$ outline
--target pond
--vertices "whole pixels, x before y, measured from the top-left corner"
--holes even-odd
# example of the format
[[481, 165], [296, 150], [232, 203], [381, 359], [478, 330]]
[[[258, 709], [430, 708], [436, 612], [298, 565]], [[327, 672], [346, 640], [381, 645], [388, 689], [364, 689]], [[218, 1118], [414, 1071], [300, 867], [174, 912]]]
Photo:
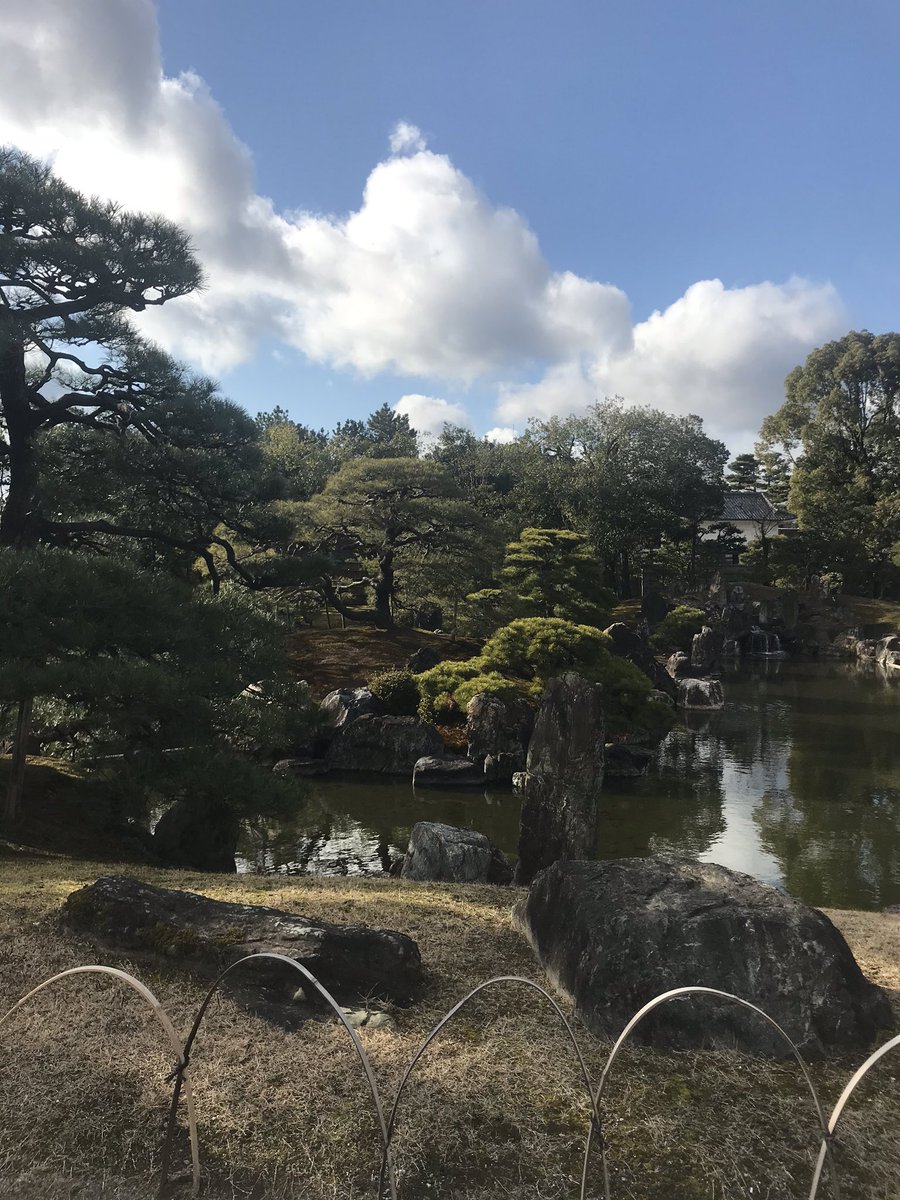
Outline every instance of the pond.
[[[900, 680], [870, 668], [840, 663], [764, 660], [735, 667], [725, 675], [726, 709], [712, 717], [688, 713], [662, 743], [648, 774], [637, 780], [609, 780], [603, 789], [597, 857], [608, 858], [675, 852], [723, 864], [779, 886], [810, 904], [871, 910], [900, 902]], [[260, 820], [247, 825], [239, 850], [238, 870], [352, 874], [379, 872], [405, 850], [411, 826], [422, 818], [480, 830], [514, 857], [518, 835], [519, 799], [508, 790], [468, 791], [414, 791], [407, 781], [355, 777], [309, 781], [307, 798], [292, 819], [276, 826]]]

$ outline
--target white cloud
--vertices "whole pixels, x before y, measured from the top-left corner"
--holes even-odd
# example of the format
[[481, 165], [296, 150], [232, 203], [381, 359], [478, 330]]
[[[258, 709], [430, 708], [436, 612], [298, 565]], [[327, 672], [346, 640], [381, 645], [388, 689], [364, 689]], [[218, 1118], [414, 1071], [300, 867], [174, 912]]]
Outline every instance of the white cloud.
[[531, 416], [547, 417], [582, 409], [595, 400], [617, 394], [636, 404], [647, 404], [676, 413], [700, 413], [719, 434], [731, 437], [757, 430], [763, 417], [782, 403], [784, 377], [816, 345], [843, 332], [848, 318], [833, 286], [794, 278], [781, 285], [767, 282], [736, 289], [727, 289], [719, 279], [697, 282], [663, 312], [657, 311], [633, 328], [633, 345], [623, 352], [602, 349], [591, 361], [576, 360], [555, 364], [534, 384], [501, 387], [497, 413], [504, 420], [521, 420]]
[[487, 431], [484, 435], [484, 439], [490, 442], [501, 444], [507, 444], [511, 443], [517, 438], [518, 434], [517, 430], [513, 427], [495, 427]]
[[390, 150], [393, 155], [398, 155], [422, 151], [426, 150], [426, 142], [419, 128], [414, 124], [400, 120], [394, 128], [389, 139]]
[[461, 404], [449, 402], [445, 399], [418, 394], [406, 394], [393, 406], [396, 413], [407, 416], [411, 426], [428, 441], [440, 436], [445, 424], [469, 427], [471, 422], [466, 410]]
[[[608, 393], [678, 411], [697, 411], [720, 430], [756, 428], [760, 416], [779, 404], [784, 374], [821, 340], [843, 331], [846, 319], [833, 287], [796, 280], [731, 289], [714, 279], [695, 284], [667, 309], [632, 327], [628, 297], [617, 287], [551, 269], [525, 219], [512, 209], [495, 207], [447, 157], [429, 150], [419, 128], [401, 120], [390, 135], [390, 155], [369, 173], [358, 209], [343, 217], [280, 211], [257, 192], [252, 160], [201, 79], [191, 74], [167, 79], [162, 69], [153, 0], [5, 0], [0, 12], [0, 139], [52, 160], [59, 174], [77, 186], [136, 208], [163, 212], [189, 230], [207, 274], [207, 290], [141, 316], [142, 326], [173, 352], [217, 372], [252, 358], [263, 338], [279, 337], [318, 362], [371, 375], [388, 371], [435, 381], [509, 380], [499, 388], [498, 427], [524, 424], [528, 416], [568, 412]], [[444, 401], [415, 396], [419, 422]]]

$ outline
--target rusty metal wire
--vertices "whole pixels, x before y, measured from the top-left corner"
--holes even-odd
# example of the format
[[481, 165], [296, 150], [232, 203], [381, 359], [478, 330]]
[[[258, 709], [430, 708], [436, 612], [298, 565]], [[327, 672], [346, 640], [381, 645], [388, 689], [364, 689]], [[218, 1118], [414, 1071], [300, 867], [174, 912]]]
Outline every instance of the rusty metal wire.
[[182, 1051], [181, 1043], [167, 1012], [150, 990], [140, 981], [130, 974], [119, 969], [100, 965], [85, 965], [66, 970], [47, 979], [18, 1000], [0, 1019], [0, 1027], [19, 1009], [40, 992], [62, 979], [82, 974], [97, 974], [106, 975], [126, 984], [141, 996], [151, 1007], [155, 1018], [165, 1032], [176, 1058], [175, 1074], [179, 1082], [179, 1092], [183, 1085], [190, 1135], [192, 1166], [192, 1197], [200, 1194], [200, 1161], [197, 1125], [187, 1061]]

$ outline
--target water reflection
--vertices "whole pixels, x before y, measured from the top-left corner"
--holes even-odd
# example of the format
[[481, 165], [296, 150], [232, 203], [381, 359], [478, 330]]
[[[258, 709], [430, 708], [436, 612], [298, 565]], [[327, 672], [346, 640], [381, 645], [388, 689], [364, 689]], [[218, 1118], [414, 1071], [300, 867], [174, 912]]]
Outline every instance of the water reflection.
[[[671, 851], [715, 861], [780, 885], [811, 904], [873, 908], [900, 902], [900, 674], [844, 665], [765, 660], [732, 670], [725, 678], [726, 710], [711, 716], [691, 714], [662, 742], [655, 767], [641, 780], [608, 781], [603, 793], [597, 855], [616, 858]], [[412, 823], [423, 818], [481, 830], [510, 855], [516, 852], [519, 800], [509, 792], [414, 791], [406, 782], [354, 778], [310, 780], [305, 800], [291, 820], [277, 825], [260, 819], [248, 826], [241, 841], [239, 870], [363, 874], [382, 872], [405, 849]]]

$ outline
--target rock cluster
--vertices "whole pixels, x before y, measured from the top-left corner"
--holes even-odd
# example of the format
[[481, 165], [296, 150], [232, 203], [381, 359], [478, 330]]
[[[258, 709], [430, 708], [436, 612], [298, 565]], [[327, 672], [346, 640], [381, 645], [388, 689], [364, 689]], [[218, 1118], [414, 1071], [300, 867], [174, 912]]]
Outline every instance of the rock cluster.
[[416, 762], [423, 757], [441, 756], [444, 742], [434, 727], [415, 717], [405, 716], [379, 715], [369, 712], [339, 726], [328, 749], [325, 760], [329, 769], [411, 775]]

